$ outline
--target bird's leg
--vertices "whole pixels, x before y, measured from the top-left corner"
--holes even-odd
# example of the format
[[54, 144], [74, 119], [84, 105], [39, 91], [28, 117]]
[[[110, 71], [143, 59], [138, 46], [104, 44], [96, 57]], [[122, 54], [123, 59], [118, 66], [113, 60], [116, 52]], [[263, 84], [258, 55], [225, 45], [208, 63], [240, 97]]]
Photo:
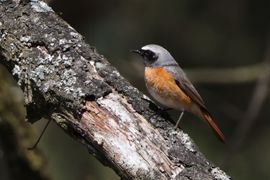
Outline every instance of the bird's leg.
[[180, 123], [182, 116], [183, 118], [184, 112], [183, 110], [180, 115], [174, 128], [175, 129], [177, 129]]

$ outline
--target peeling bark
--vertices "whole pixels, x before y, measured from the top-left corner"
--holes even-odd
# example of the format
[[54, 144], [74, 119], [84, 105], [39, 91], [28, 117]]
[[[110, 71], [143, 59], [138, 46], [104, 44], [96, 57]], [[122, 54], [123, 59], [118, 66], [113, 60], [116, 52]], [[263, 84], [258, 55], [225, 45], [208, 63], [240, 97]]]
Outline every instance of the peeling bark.
[[90, 153], [97, 157], [103, 164], [112, 168], [124, 179], [231, 179], [224, 172], [214, 165], [207, 161], [194, 144], [187, 134], [180, 130], [174, 131], [172, 123], [160, 116], [153, 116], [158, 109], [146, 96], [141, 93], [122, 77], [116, 69], [110, 65], [108, 61], [92, 47], [85, 43], [82, 36], [69, 25], [55, 14], [52, 9], [43, 2], [37, 0], [23, 1], [0, 0], [0, 52], [2, 57], [0, 62], [6, 66], [17, 81], [24, 93], [27, 112], [27, 119], [31, 122], [35, 122], [42, 117], [51, 118], [64, 130], [87, 147]]

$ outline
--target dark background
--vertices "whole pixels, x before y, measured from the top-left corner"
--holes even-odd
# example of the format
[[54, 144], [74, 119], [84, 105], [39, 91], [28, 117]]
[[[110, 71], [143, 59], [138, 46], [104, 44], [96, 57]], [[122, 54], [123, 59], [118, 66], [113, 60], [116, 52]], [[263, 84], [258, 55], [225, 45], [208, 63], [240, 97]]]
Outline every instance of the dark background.
[[[128, 1], [114, 0], [109, 1], [103, 0], [96, 1], [86, 0], [69, 1], [65, 0], [56, 0], [49, 2], [54, 10], [81, 34], [90, 45], [94, 46], [136, 87], [147, 94], [144, 86], [142, 61], [136, 56], [130, 54], [128, 50], [139, 48], [147, 44], [153, 43], [161, 45], [169, 50], [194, 83], [220, 127], [226, 136], [228, 143], [224, 145], [218, 141], [206, 124], [194, 116], [186, 113], [180, 127], [191, 136], [200, 149], [208, 159], [227, 172], [234, 179], [270, 179], [270, 139], [269, 108], [270, 103], [269, 88], [269, 74], [264, 76], [264, 68], [270, 66], [270, 20], [270, 1], [266, 0], [230, 0], [224, 1], [208, 0], [204, 1], [196, 0], [172, 0], [168, 1], [154, 0], [132, 0]], [[47, 160], [46, 172], [54, 179], [74, 180], [79, 179], [119, 179], [112, 170], [103, 166], [93, 157], [88, 154], [87, 150], [68, 136], [52, 123], [49, 127], [39, 146], [46, 156]], [[9, 119], [24, 118], [25, 114], [22, 101], [22, 94], [4, 67], [0, 66], [0, 116]], [[42, 120], [34, 125], [37, 136], [46, 121]], [[173, 118], [177, 120], [178, 112], [170, 112]]]

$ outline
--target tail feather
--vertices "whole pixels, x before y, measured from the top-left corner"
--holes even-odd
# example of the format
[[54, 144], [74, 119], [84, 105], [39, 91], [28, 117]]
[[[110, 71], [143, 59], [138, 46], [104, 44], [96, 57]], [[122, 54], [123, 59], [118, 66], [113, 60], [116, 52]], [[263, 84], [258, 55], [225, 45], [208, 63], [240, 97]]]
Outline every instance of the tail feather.
[[218, 138], [224, 143], [225, 143], [225, 137], [217, 125], [213, 120], [211, 116], [208, 111], [203, 109], [202, 112], [203, 119], [205, 120], [212, 129]]

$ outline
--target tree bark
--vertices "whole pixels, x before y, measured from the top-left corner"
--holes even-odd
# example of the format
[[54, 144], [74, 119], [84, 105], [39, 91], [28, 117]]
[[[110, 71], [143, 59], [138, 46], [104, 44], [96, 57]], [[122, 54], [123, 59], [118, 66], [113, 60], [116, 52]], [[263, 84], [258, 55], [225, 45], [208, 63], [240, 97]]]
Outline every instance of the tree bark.
[[168, 119], [155, 114], [158, 109], [151, 100], [141, 93], [122, 77], [116, 69], [101, 55], [92, 47], [85, 43], [82, 36], [63, 20], [49, 7], [42, 1], [34, 0], [30, 1], [10, 0], [0, 0], [0, 41], [1, 63], [5, 65], [16, 80], [23, 91], [24, 95], [28, 121], [35, 122], [42, 117], [51, 118], [68, 134], [78, 141], [82, 142], [86, 148], [104, 164], [114, 169], [122, 179], [230, 179], [223, 171], [208, 161], [199, 151], [187, 134], [179, 130], [174, 130]]

